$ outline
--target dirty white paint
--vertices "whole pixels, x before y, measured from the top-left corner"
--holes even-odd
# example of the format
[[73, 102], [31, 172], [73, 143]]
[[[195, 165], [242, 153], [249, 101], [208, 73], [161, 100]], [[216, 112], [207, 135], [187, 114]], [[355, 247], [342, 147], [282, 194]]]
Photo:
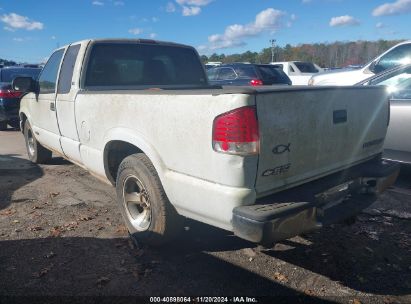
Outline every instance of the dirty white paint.
[[[357, 149], [358, 140], [364, 141], [386, 136], [386, 110], [377, 99], [374, 106], [375, 97], [381, 97], [381, 90], [369, 88], [354, 88], [326, 93], [317, 88], [303, 89], [297, 88], [259, 89], [263, 94], [249, 94], [246, 89], [185, 90], [181, 91], [154, 90], [84, 92], [80, 88], [83, 59], [88, 41], [83, 41], [74, 71], [72, 88], [69, 94], [57, 98], [56, 103], [60, 128], [47, 131], [55, 141], [45, 140], [39, 135], [38, 140], [55, 151], [61, 151], [70, 160], [86, 168], [93, 174], [108, 182], [104, 168], [104, 150], [107, 144], [114, 140], [127, 142], [139, 148], [149, 157], [156, 169], [168, 197], [179, 213], [194, 219], [226, 229], [231, 230], [232, 209], [237, 206], [255, 203], [256, 196], [262, 193], [270, 193], [322, 175], [367, 158], [381, 151], [381, 144], [365, 152]], [[257, 105], [261, 140], [261, 154], [247, 157], [217, 153], [212, 149], [212, 127], [214, 118], [222, 113], [247, 105]], [[40, 108], [32, 93], [22, 99], [21, 111], [27, 115], [34, 129], [43, 135], [45, 126], [52, 122], [48, 116], [49, 108]], [[260, 173], [286, 161], [293, 164], [286, 176], [262, 178]], [[336, 126], [332, 125], [332, 110], [343, 108], [348, 110], [348, 123]], [[290, 154], [275, 157], [271, 151], [278, 144], [287, 144], [292, 143]]]

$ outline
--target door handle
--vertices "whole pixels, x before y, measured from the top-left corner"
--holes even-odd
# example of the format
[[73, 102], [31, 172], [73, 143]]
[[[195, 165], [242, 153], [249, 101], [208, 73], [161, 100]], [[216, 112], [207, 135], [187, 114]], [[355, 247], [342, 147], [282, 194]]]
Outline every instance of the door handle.
[[50, 109], [51, 111], [55, 111], [55, 104], [56, 103], [52, 102], [50, 104]]

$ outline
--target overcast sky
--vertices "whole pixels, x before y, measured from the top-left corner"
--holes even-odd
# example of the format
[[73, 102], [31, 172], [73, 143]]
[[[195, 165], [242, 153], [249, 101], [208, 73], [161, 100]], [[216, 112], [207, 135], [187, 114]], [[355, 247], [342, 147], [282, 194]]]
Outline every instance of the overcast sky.
[[187, 44], [196, 47], [201, 54], [222, 53], [230, 54], [249, 50], [258, 51], [270, 45], [269, 40], [276, 39], [276, 43], [280, 45], [319, 42], [330, 42], [341, 40], [411, 39], [411, 0], [281, 0], [112, 0], [0, 0], [0, 58], [11, 59], [19, 61], [39, 62], [49, 55], [53, 49], [72, 42], [89, 38], [150, 38]]

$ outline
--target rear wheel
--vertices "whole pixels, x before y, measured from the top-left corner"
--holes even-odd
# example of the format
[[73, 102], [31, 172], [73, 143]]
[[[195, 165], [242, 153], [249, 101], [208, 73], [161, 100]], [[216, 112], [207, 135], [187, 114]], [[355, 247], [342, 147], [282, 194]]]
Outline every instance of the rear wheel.
[[35, 163], [44, 163], [49, 160], [50, 160], [52, 156], [52, 152], [41, 145], [36, 139], [33, 133], [33, 131], [27, 119], [24, 126], [24, 134], [26, 145], [28, 156], [30, 160], [31, 161]]
[[0, 124], [0, 130], [6, 130], [7, 128], [7, 121], [1, 121]]
[[121, 163], [118, 170], [116, 185], [117, 196], [121, 211], [131, 236], [137, 243], [142, 242], [150, 245], [159, 246], [172, 241], [178, 234], [182, 228], [182, 218], [178, 214], [167, 198], [157, 173], [153, 165], [146, 155], [140, 153], [126, 157]]

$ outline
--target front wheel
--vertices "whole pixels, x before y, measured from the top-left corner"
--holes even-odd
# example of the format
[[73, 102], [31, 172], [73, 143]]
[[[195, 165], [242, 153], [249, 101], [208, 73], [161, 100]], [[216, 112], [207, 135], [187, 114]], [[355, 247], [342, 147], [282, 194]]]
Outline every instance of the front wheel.
[[121, 163], [119, 167], [116, 183], [116, 190], [119, 204], [124, 219], [131, 236], [135, 241], [145, 243], [149, 245], [159, 246], [169, 242], [176, 237], [182, 227], [182, 218], [176, 211], [169, 201], [165, 193], [157, 173], [153, 165], [146, 155], [140, 153], [126, 157]]
[[27, 119], [24, 125], [24, 134], [27, 151], [30, 162], [31, 161], [39, 164], [44, 163], [49, 160], [50, 160], [52, 156], [52, 152], [41, 145], [36, 139], [33, 133], [33, 131], [28, 121]]

